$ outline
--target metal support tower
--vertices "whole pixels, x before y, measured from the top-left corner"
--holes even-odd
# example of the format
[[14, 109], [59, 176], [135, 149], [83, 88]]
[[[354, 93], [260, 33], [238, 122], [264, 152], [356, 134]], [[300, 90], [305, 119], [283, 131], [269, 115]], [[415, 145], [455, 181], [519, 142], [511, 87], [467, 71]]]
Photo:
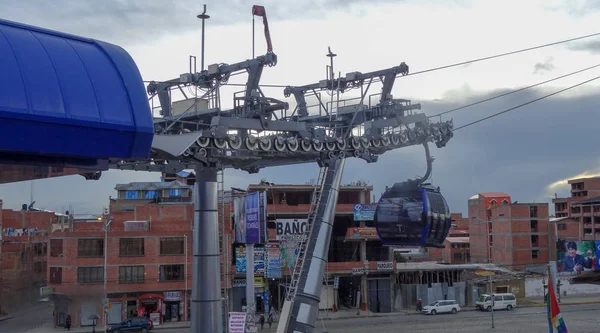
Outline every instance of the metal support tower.
[[[318, 313], [323, 278], [327, 264], [327, 257], [341, 180], [346, 159], [341, 156], [326, 161], [327, 167], [320, 195], [323, 200], [319, 200], [314, 219], [309, 231], [307, 241], [302, 244], [292, 279], [292, 284], [283, 306], [277, 333], [313, 333]], [[312, 256], [304, 256], [310, 252]], [[298, 274], [296, 266], [300, 268]]]
[[196, 179], [194, 190], [193, 260], [192, 276], [191, 319], [191, 332], [206, 332], [223, 333], [222, 318], [222, 302], [221, 298], [219, 244], [218, 205], [217, 178], [217, 168], [208, 168], [198, 162], [195, 169]]

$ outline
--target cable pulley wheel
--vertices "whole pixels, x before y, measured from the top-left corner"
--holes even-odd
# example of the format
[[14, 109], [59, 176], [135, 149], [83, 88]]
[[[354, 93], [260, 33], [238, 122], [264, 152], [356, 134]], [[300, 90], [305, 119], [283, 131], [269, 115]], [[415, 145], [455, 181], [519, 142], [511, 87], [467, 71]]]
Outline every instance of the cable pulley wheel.
[[397, 134], [393, 134], [389, 135], [391, 136], [391, 141], [392, 145], [397, 146], [395, 145], [399, 145], [400, 141], [399, 135]]
[[350, 140], [350, 144], [353, 149], [357, 149], [360, 148], [361, 141], [360, 140], [358, 137], [354, 137], [354, 135]]
[[371, 141], [371, 145], [376, 148], [381, 146], [382, 142], [382, 140], [380, 139], [372, 139]]
[[245, 142], [246, 148], [250, 150], [254, 150], [258, 149], [259, 145], [258, 140], [250, 135], [245, 138]]
[[285, 151], [286, 145], [286, 139], [280, 136], [276, 136], [273, 141], [274, 149], [280, 152], [281, 152]]
[[228, 141], [229, 145], [232, 149], [237, 150], [241, 149], [242, 145], [242, 141], [239, 135], [230, 135]]
[[259, 143], [260, 149], [264, 151], [268, 151], [270, 150], [272, 146], [272, 142], [271, 139], [267, 137], [264, 137], [259, 139]]
[[347, 145], [347, 143], [345, 139], [341, 138], [339, 138], [336, 143], [336, 145], [339, 150], [343, 150], [346, 149]]
[[300, 141], [301, 149], [306, 152], [307, 152], [311, 150], [312, 149], [312, 145], [311, 144], [310, 139], [304, 138]]
[[287, 141], [287, 146], [290, 151], [294, 152], [298, 150], [299, 146], [298, 140], [295, 138], [289, 138]]
[[367, 148], [371, 145], [370, 144], [369, 140], [365, 137], [361, 137], [360, 140], [361, 145], [363, 148]]
[[225, 139], [215, 138], [214, 141], [214, 146], [217, 148], [221, 149], [225, 149], [227, 146], [227, 141]]
[[321, 152], [323, 150], [324, 146], [323, 142], [319, 141], [314, 141], [312, 145], [314, 150], [317, 152]]
[[387, 135], [383, 135], [382, 138], [382, 144], [385, 148], [386, 147], [390, 145], [390, 137]]
[[405, 132], [401, 132], [403, 133], [400, 133], [399, 138], [400, 136], [400, 141], [402, 144], [406, 144], [408, 142], [408, 138], [406, 133]]
[[200, 147], [205, 148], [209, 146], [210, 142], [210, 138], [206, 137], [201, 137], [196, 140], [196, 144]]
[[358, 157], [362, 154], [361, 153], [358, 149], [356, 151], [355, 149], [353, 153], [354, 157]]
[[325, 145], [327, 150], [332, 151], [334, 151], [336, 147], [336, 142], [326, 142]]

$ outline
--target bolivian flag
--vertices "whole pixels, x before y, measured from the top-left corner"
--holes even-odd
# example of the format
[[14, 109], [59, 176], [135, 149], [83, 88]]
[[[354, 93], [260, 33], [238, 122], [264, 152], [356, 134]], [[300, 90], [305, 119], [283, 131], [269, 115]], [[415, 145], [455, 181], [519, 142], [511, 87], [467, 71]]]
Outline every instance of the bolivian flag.
[[553, 287], [553, 283], [549, 273], [548, 278], [548, 291], [546, 301], [548, 315], [549, 333], [568, 333], [564, 320], [561, 314]]

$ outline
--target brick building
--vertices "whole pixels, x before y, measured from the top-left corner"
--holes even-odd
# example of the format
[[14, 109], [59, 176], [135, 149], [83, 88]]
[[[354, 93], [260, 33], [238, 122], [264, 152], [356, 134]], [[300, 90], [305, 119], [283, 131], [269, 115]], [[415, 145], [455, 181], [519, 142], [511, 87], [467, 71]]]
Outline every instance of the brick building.
[[[193, 206], [191, 200], [191, 186], [174, 181], [161, 183], [142, 183], [120, 184], [116, 186], [118, 196], [110, 199], [110, 214], [113, 218], [109, 225], [106, 235], [108, 252], [104, 253], [105, 242], [104, 222], [98, 218], [73, 222], [72, 230], [54, 232], [50, 238], [50, 253], [48, 261], [48, 279], [57, 299], [55, 309], [57, 325], [62, 326], [67, 313], [71, 315], [74, 327], [91, 325], [90, 316], [96, 314], [100, 316], [99, 324], [104, 322], [103, 300], [104, 296], [104, 260], [107, 260], [106, 291], [108, 295], [107, 323], [118, 322], [132, 314], [136, 315], [148, 311], [156, 326], [166, 321], [189, 320], [190, 301], [192, 285], [192, 244]], [[231, 224], [226, 222], [220, 230], [223, 244], [230, 244]], [[221, 200], [222, 206], [219, 212], [219, 221], [229, 221], [229, 207]], [[224, 297], [231, 285], [226, 273], [222, 275], [222, 289]], [[221, 262], [227, 262], [230, 246], [224, 246]]]
[[[332, 309], [347, 307], [355, 308], [357, 291], [361, 291], [361, 309], [368, 309], [374, 312], [389, 312], [393, 310], [394, 269], [393, 248], [382, 246], [374, 227], [373, 221], [354, 221], [354, 205], [359, 204], [370, 204], [372, 186], [341, 186], [339, 194], [328, 257], [328, 262], [326, 271], [327, 283], [323, 288], [320, 307]], [[282, 299], [285, 295], [285, 287], [290, 281], [290, 270], [295, 262], [294, 246], [280, 240], [289, 233], [298, 234], [304, 229], [299, 227], [294, 229], [296, 223], [302, 223], [306, 221], [314, 185], [308, 184], [272, 184], [264, 182], [260, 184], [252, 184], [247, 187], [247, 192], [266, 191], [267, 201], [267, 222], [269, 243], [280, 247], [282, 259], [282, 278], [265, 279], [258, 273], [255, 288], [259, 310], [265, 311], [265, 291], [271, 305], [281, 309]], [[234, 281], [233, 311], [241, 311], [245, 293], [246, 283], [244, 269], [236, 269], [235, 264], [233, 270], [236, 274]], [[243, 260], [242, 245], [236, 245], [236, 258]]]
[[451, 213], [452, 224], [448, 235], [444, 242], [444, 248], [427, 248], [428, 255], [426, 260], [443, 263], [456, 264], [463, 264], [470, 263], [470, 249], [469, 226], [469, 220], [460, 213]]
[[20, 210], [16, 211], [2, 209], [2, 201], [0, 201], [0, 312], [9, 313], [28, 303], [37, 301], [40, 297], [40, 287], [45, 286], [46, 280], [48, 241], [48, 236], [57, 220], [57, 215], [53, 212]]
[[487, 262], [489, 255], [493, 263], [504, 266], [513, 270], [523, 270], [528, 268], [547, 264], [550, 259], [553, 250], [552, 241], [554, 234], [549, 224], [548, 204], [536, 203], [512, 203], [508, 194], [500, 192], [493, 192], [489, 193], [481, 193], [469, 199], [469, 214], [470, 218], [469, 229], [472, 262]]
[[593, 178], [582, 178], [569, 180], [570, 190], [571, 196], [564, 198], [555, 197], [552, 201], [555, 208], [555, 230], [558, 234], [558, 238], [582, 240], [600, 240], [600, 178], [595, 177]]

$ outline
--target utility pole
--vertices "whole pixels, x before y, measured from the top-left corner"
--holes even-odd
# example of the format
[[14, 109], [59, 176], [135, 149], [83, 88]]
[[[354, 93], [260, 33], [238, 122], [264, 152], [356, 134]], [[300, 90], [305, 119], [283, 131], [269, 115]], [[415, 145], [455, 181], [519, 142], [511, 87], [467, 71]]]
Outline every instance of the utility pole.
[[105, 328], [108, 324], [108, 307], [107, 284], [107, 255], [108, 229], [113, 219], [109, 214], [108, 208], [104, 208], [103, 216], [99, 219], [102, 221], [104, 229], [104, 271], [103, 302], [104, 322]]
[[184, 234], [185, 244], [184, 253], [185, 253], [184, 274], [185, 285], [184, 294], [184, 319], [187, 323], [188, 319], [188, 239], [187, 235]]

